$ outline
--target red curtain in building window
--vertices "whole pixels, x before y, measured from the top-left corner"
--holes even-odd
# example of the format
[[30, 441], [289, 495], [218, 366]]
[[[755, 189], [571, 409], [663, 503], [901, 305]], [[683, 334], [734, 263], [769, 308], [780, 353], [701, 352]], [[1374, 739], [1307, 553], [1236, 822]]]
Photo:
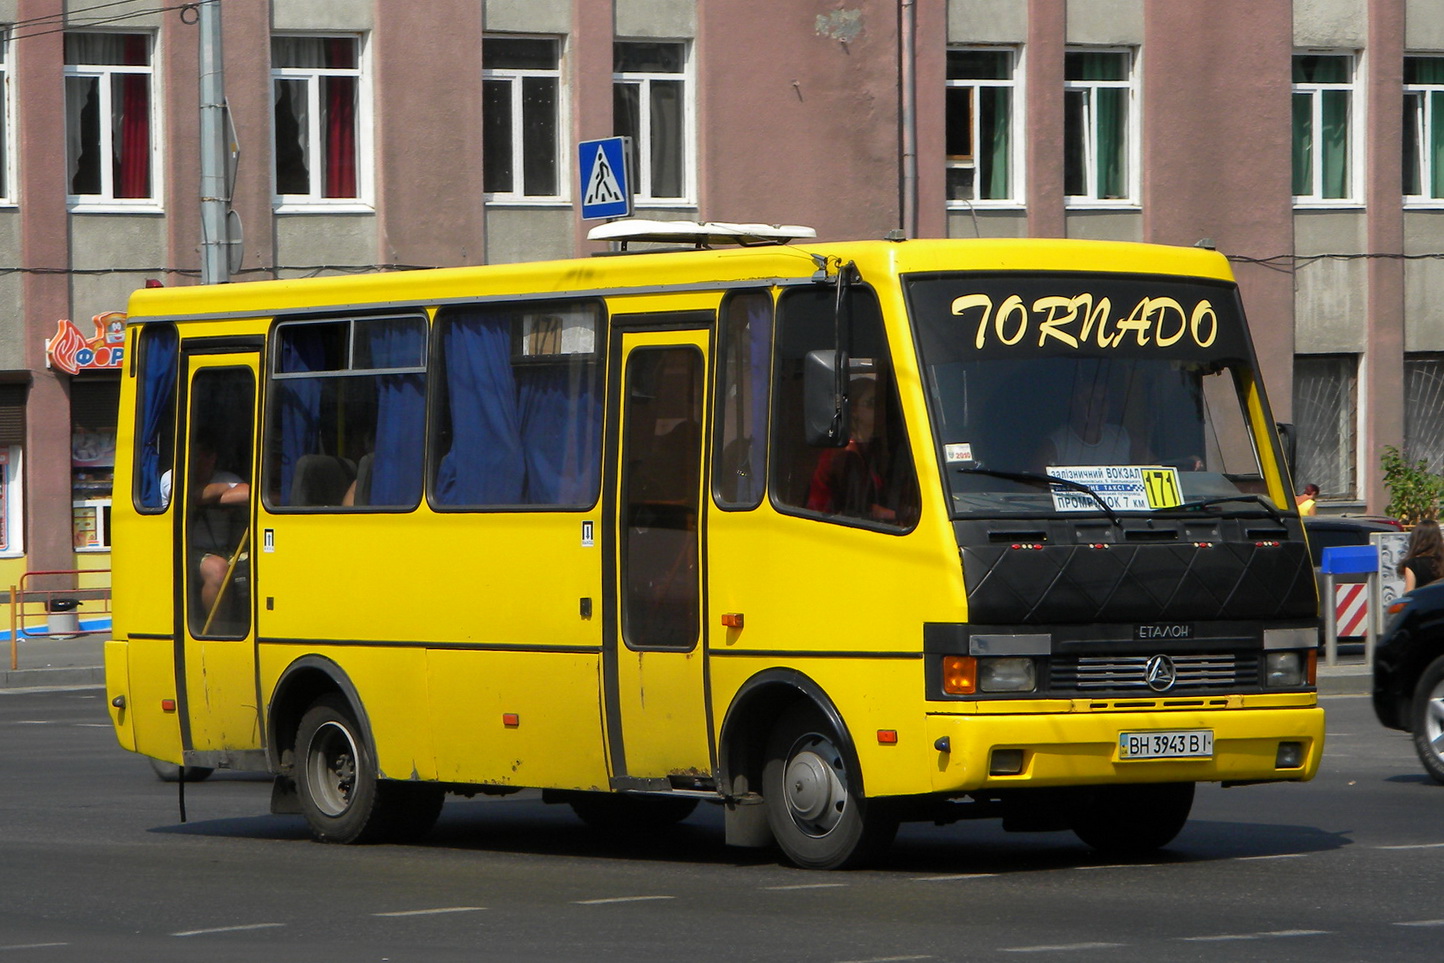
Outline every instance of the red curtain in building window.
[[[150, 78], [146, 75], [126, 75], [120, 79], [118, 95], [119, 127], [115, 154], [114, 187], [117, 198], [150, 198]], [[142, 66], [148, 64], [148, 38], [143, 35], [127, 35], [124, 39], [123, 59], [126, 65]]]
[[[328, 77], [325, 81], [325, 132], [326, 144], [324, 196], [330, 198], [353, 198], [357, 196], [356, 181], [356, 119], [355, 115], [356, 81], [351, 77]], [[327, 64], [351, 66], [354, 62], [354, 40], [343, 38], [327, 39]]]

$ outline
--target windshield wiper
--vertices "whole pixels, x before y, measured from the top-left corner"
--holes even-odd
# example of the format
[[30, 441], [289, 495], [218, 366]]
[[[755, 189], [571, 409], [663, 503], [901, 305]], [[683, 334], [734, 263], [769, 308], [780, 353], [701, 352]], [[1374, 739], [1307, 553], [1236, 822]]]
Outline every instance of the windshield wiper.
[[978, 474], [1027, 483], [1050, 483], [1060, 485], [1066, 488], [1084, 493], [1091, 497], [1116, 526], [1122, 527], [1122, 520], [1118, 514], [1107, 505], [1100, 495], [1087, 486], [1079, 482], [1042, 472], [1025, 471], [1021, 472], [1005, 471], [983, 468], [969, 468], [959, 467], [955, 470], [964, 474]]
[[1185, 502], [1175, 507], [1183, 510], [1200, 509], [1232, 501], [1244, 501], [1253, 502], [1261, 506], [1277, 523], [1284, 524], [1284, 516], [1268, 501], [1262, 496], [1255, 494], [1238, 493], [1240, 494], [1211, 497]]

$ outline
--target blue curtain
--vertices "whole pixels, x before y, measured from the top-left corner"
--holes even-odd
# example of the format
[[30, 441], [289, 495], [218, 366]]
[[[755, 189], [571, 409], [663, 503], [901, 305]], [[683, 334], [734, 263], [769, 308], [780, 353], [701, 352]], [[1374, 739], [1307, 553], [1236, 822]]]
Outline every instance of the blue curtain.
[[169, 325], [148, 325], [143, 332], [141, 383], [142, 411], [141, 448], [138, 475], [138, 495], [142, 509], [164, 509], [166, 504], [161, 492], [162, 459], [161, 444], [165, 432], [174, 429], [174, 412], [178, 362], [178, 337], [175, 329]]
[[444, 505], [497, 505], [522, 504], [525, 490], [526, 464], [521, 445], [520, 421], [511, 369], [510, 325], [505, 317], [491, 317], [478, 313], [455, 315], [445, 331], [443, 344], [453, 444], [437, 466], [436, 497]]
[[[424, 381], [420, 373], [377, 376], [377, 416], [372, 480], [368, 504], [383, 506], [413, 506], [419, 503], [421, 491], [421, 466], [424, 455]], [[397, 322], [368, 323], [359, 329], [370, 350], [371, 366], [378, 368], [413, 366], [424, 357], [424, 327], [408, 320]]]
[[[296, 463], [302, 455], [320, 451], [322, 385], [319, 379], [287, 379], [275, 383], [278, 398], [281, 446], [278, 468], [279, 474], [278, 484], [272, 494], [278, 505], [290, 505], [292, 479]], [[280, 340], [280, 372], [301, 372], [321, 369], [325, 362], [324, 346], [319, 338], [304, 338], [305, 328], [292, 328]]]
[[439, 504], [475, 506], [538, 505], [589, 505], [595, 500], [599, 476], [602, 406], [600, 366], [593, 362], [512, 365], [512, 317], [469, 312], [452, 316], [443, 333], [444, 370], [448, 392], [452, 442], [437, 468], [436, 495]]

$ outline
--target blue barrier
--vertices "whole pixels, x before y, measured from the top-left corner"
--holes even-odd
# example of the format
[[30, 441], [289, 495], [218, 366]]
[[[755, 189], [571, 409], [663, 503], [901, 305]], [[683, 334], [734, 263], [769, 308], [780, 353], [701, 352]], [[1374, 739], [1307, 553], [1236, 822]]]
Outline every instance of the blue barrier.
[[1376, 546], [1340, 546], [1324, 548], [1322, 552], [1320, 571], [1325, 574], [1342, 575], [1356, 575], [1377, 573], [1379, 565], [1379, 554]]

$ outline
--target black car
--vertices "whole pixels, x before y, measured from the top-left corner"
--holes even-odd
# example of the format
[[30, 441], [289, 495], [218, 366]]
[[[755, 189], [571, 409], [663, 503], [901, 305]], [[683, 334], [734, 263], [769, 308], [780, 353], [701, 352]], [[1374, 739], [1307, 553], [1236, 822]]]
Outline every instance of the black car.
[[1370, 535], [1374, 533], [1400, 533], [1401, 527], [1397, 521], [1380, 516], [1316, 516], [1304, 516], [1303, 521], [1314, 567], [1318, 568], [1322, 562], [1322, 552], [1324, 548], [1370, 544]]
[[1373, 684], [1373, 703], [1377, 717], [1384, 726], [1412, 733], [1416, 750], [1426, 771], [1437, 782], [1444, 783], [1444, 581], [1439, 581], [1405, 594], [1389, 607], [1387, 627], [1374, 653]]

